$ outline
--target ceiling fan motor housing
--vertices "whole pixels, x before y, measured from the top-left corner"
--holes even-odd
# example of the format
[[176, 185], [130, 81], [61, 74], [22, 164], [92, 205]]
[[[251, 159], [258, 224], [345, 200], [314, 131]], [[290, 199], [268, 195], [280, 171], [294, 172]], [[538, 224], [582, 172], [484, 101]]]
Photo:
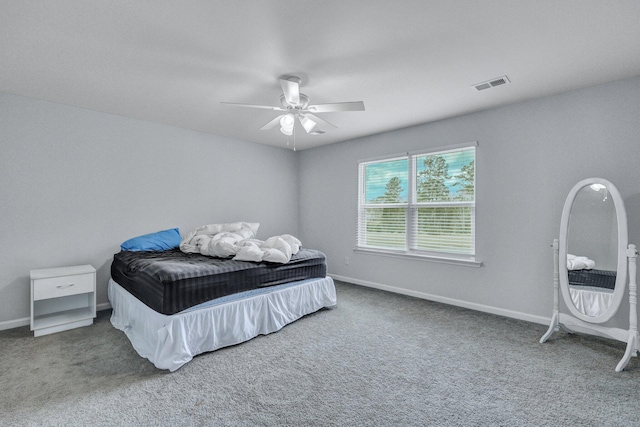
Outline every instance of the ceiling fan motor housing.
[[300, 93], [299, 95], [300, 101], [297, 105], [291, 104], [287, 102], [284, 94], [280, 96], [280, 102], [283, 108], [290, 109], [305, 109], [309, 104], [309, 99], [307, 95]]

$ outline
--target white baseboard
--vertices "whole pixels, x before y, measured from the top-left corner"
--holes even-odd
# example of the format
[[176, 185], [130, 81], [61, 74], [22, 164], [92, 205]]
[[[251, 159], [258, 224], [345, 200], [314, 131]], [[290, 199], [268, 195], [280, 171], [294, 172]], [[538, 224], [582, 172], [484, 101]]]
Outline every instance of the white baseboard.
[[28, 317], [26, 318], [19, 319], [13, 320], [0, 322], [0, 331], [2, 330], [6, 330], [30, 325], [30, 318]]
[[109, 302], [107, 302], [105, 303], [97, 304], [96, 307], [96, 311], [101, 311], [105, 310], [110, 309], [112, 308]]
[[[0, 331], [5, 330], [26, 326], [30, 325], [30, 318], [30, 317], [13, 320], [0, 322]], [[111, 309], [111, 306], [109, 302], [104, 303], [96, 305], [96, 311], [101, 311]]]
[[331, 274], [329, 274], [333, 279], [363, 286], [401, 294], [432, 301], [451, 305], [516, 319], [546, 325], [550, 325], [551, 318], [529, 314], [470, 302], [446, 297], [439, 296], [411, 290], [390, 286], [378, 283]]
[[[372, 282], [333, 274], [328, 274], [334, 279], [354, 284], [378, 289], [428, 300], [460, 307], [516, 319], [546, 325], [550, 324], [551, 318], [524, 313], [470, 302], [456, 299], [419, 292]], [[25, 326], [30, 324], [30, 318], [22, 318], [22, 319], [0, 322], [0, 330], [5, 330]], [[108, 302], [96, 305], [96, 311], [111, 309], [111, 303]]]

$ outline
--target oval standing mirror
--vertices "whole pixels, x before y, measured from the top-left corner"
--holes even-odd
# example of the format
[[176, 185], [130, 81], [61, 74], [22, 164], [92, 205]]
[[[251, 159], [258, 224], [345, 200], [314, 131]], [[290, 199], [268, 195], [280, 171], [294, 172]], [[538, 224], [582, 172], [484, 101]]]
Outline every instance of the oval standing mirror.
[[603, 323], [610, 319], [618, 309], [625, 291], [627, 275], [627, 259], [626, 252], [628, 241], [626, 213], [622, 199], [616, 187], [608, 181], [600, 178], [592, 178], [581, 181], [573, 187], [566, 200], [561, 220], [559, 247], [559, 279], [564, 301], [573, 315], [584, 321], [592, 323]]

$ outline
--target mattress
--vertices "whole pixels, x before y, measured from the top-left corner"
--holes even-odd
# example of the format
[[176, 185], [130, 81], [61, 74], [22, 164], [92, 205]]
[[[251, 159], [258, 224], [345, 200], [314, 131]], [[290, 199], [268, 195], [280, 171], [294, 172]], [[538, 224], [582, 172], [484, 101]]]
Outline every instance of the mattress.
[[238, 261], [184, 253], [177, 249], [162, 252], [140, 251], [123, 251], [115, 254], [111, 267], [111, 277], [123, 288], [153, 310], [166, 315], [174, 314], [202, 303], [229, 295], [269, 286], [315, 278], [322, 278], [326, 276], [326, 257], [322, 252], [311, 249], [301, 248], [297, 254], [293, 255], [290, 262], [285, 264]]
[[581, 269], [583, 270], [568, 270], [568, 280], [570, 286], [583, 286], [610, 289], [614, 289], [616, 280], [616, 271], [600, 270], [595, 269], [591, 270]]

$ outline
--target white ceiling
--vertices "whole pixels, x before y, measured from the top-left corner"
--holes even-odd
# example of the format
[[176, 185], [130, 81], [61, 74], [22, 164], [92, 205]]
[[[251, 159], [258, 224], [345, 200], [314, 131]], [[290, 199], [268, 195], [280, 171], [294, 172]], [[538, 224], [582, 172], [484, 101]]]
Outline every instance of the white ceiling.
[[[634, 0], [376, 0], [201, 0], [163, 1], [117, 0], [104, 1], [70, 0], [45, 1], [3, 0], [0, 5], [0, 91], [7, 92], [264, 144], [286, 147], [287, 139], [277, 128], [262, 132], [258, 129], [276, 116], [277, 112], [225, 106], [221, 101], [278, 105], [281, 89], [277, 79], [285, 74], [302, 77], [302, 90], [314, 104], [363, 100], [367, 111], [318, 114], [339, 128], [323, 135], [309, 136], [298, 127], [296, 143], [298, 149], [333, 143], [640, 74], [640, 1]], [[477, 92], [471, 85], [507, 75], [512, 84]]]

